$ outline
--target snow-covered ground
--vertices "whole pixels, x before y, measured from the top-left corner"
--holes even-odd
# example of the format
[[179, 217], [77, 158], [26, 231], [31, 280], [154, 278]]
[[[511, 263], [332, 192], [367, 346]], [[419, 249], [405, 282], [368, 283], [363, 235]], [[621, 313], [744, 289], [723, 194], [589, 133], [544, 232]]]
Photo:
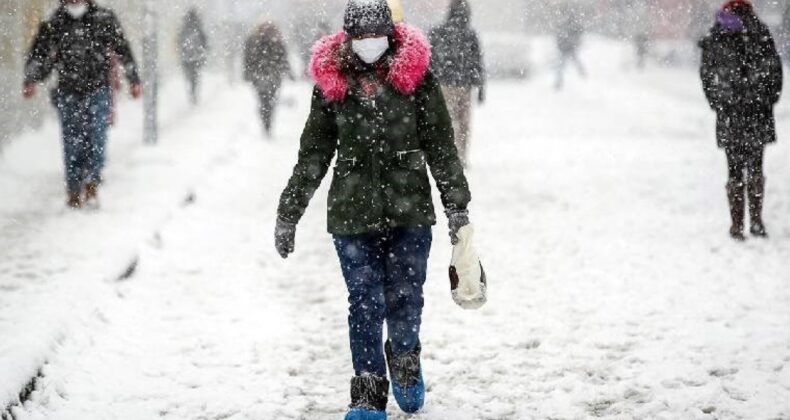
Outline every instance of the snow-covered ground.
[[[772, 238], [739, 244], [728, 239], [724, 155], [715, 147], [713, 123], [693, 69], [654, 69], [642, 74], [625, 70], [627, 46], [594, 41], [585, 54], [592, 73], [586, 82], [571, 76], [566, 92], [554, 93], [552, 75], [544, 70], [526, 84], [493, 83], [486, 106], [476, 111], [471, 180], [474, 197], [472, 215], [490, 282], [490, 302], [481, 312], [464, 312], [451, 302], [446, 272], [451, 252], [444, 226], [438, 226], [430, 268], [423, 339], [428, 398], [424, 414], [402, 416], [391, 403], [391, 418], [436, 420], [521, 419], [790, 419], [790, 167], [790, 141], [781, 136], [790, 129], [790, 104], [779, 106], [780, 142], [767, 153], [768, 193], [765, 215]], [[296, 255], [284, 262], [274, 254], [272, 233], [278, 196], [290, 173], [307, 111], [310, 88], [307, 84], [288, 85], [283, 95], [294, 106], [281, 109], [275, 143], [262, 140], [252, 92], [241, 86], [225, 89], [218, 80], [209, 85], [205, 104], [190, 112], [176, 99], [160, 147], [138, 146], [139, 126], [126, 121], [139, 116], [139, 103], [125, 107], [124, 121], [114, 134], [103, 208], [94, 214], [64, 212], [55, 125], [14, 142], [0, 162], [0, 323], [0, 403], [8, 402], [43, 365], [37, 388], [25, 406], [11, 408], [17, 420], [119, 419], [338, 419], [348, 401], [350, 358], [347, 344], [345, 288], [325, 224], [325, 186], [299, 226]], [[119, 279], [134, 260], [138, 263], [130, 278]]]

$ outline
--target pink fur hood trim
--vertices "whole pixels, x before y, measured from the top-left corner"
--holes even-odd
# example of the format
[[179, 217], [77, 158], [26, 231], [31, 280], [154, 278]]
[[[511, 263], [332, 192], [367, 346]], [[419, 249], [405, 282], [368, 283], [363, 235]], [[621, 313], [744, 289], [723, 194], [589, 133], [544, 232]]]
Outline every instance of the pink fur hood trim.
[[[394, 37], [397, 50], [391, 60], [386, 80], [399, 92], [404, 95], [412, 95], [422, 82], [430, 66], [431, 52], [429, 43], [422, 31], [405, 23], [396, 24]], [[310, 74], [325, 98], [331, 102], [341, 102], [345, 100], [348, 88], [348, 80], [339, 67], [339, 53], [347, 38], [345, 33], [341, 32], [324, 37], [315, 44], [309, 67]]]

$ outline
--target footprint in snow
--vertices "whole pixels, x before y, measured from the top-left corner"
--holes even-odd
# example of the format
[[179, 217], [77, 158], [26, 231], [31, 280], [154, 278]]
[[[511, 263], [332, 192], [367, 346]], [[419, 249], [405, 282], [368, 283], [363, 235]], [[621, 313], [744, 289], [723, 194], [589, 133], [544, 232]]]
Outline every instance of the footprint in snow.
[[738, 373], [739, 370], [736, 368], [716, 368], [709, 371], [709, 375], [715, 377], [720, 378], [732, 376]]

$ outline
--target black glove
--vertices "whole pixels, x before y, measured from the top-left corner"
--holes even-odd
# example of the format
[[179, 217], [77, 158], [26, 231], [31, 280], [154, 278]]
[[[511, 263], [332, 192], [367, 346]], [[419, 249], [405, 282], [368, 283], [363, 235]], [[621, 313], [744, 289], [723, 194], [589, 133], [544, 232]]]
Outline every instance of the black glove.
[[277, 220], [275, 232], [275, 246], [279, 254], [283, 259], [287, 259], [290, 254], [294, 252], [295, 244], [296, 224], [278, 218]]
[[480, 105], [484, 104], [486, 100], [486, 88], [481, 86], [479, 89], [478, 96], [478, 101]]
[[447, 210], [446, 214], [448, 218], [448, 221], [450, 232], [451, 241], [452, 245], [456, 245], [459, 240], [457, 235], [461, 228], [470, 224], [469, 218], [469, 214], [468, 210]]

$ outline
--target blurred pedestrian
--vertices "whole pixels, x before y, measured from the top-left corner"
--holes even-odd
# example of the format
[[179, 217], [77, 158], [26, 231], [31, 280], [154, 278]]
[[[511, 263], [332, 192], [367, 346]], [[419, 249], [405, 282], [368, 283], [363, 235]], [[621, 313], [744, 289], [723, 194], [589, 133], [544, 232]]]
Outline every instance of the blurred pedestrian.
[[[351, 406], [345, 420], [385, 420], [389, 389], [388, 368], [394, 397], [401, 409], [412, 414], [422, 408], [426, 392], [421, 367], [420, 329], [423, 304], [423, 288], [432, 240], [432, 226], [436, 222], [428, 173], [430, 165], [454, 234], [469, 223], [467, 208], [471, 196], [454, 143], [452, 124], [438, 81], [430, 71], [430, 45], [418, 28], [394, 23], [386, 0], [351, 0], [346, 8], [344, 30], [318, 41], [311, 62], [311, 73], [317, 85], [312, 95], [312, 109], [302, 136], [297, 165], [280, 201], [275, 237], [276, 250], [286, 259], [294, 250], [296, 226], [337, 153], [336, 165], [329, 195], [328, 230], [332, 234], [349, 294], [349, 330], [354, 376], [351, 381]], [[386, 321], [389, 341], [383, 342], [383, 328]]]
[[192, 104], [198, 104], [199, 98], [201, 69], [206, 65], [208, 48], [208, 42], [201, 18], [197, 10], [193, 8], [189, 10], [185, 17], [178, 36], [181, 65], [188, 83], [190, 92], [190, 97]]
[[634, 37], [634, 46], [636, 54], [636, 60], [637, 69], [644, 70], [649, 52], [650, 37], [646, 31], [639, 31]]
[[58, 111], [62, 125], [68, 200], [68, 206], [76, 209], [86, 204], [92, 207], [98, 205], [98, 190], [102, 180], [108, 126], [110, 119], [112, 56], [117, 56], [123, 67], [127, 79], [131, 85], [130, 92], [134, 98], [140, 97], [142, 91], [136, 65], [129, 45], [118, 20], [111, 10], [101, 7], [91, 0], [62, 0], [51, 18], [41, 24], [27, 58], [23, 95], [28, 98], [34, 96], [37, 83], [43, 82], [54, 70], [58, 73], [58, 85], [52, 92], [52, 101]]
[[769, 29], [757, 16], [751, 3], [745, 0], [734, 0], [726, 3], [716, 16], [716, 22], [708, 35], [701, 40], [702, 54], [701, 75], [705, 94], [711, 106], [717, 113], [717, 131], [718, 145], [725, 150], [729, 171], [727, 189], [732, 221], [730, 233], [735, 240], [744, 240], [745, 206], [748, 192], [748, 206], [751, 217], [751, 233], [758, 237], [768, 236], [762, 218], [765, 187], [765, 178], [763, 172], [763, 159], [765, 146], [776, 141], [774, 108], [781, 95], [783, 76], [781, 61]]
[[439, 81], [452, 118], [458, 152], [463, 164], [468, 165], [468, 153], [470, 138], [472, 111], [472, 95], [474, 87], [478, 89], [478, 103], [484, 104], [486, 96], [486, 77], [482, 51], [477, 33], [471, 26], [471, 9], [467, 0], [451, 0], [447, 21], [431, 31], [429, 37], [433, 49], [432, 70]]
[[556, 36], [556, 40], [559, 56], [557, 67], [557, 71], [555, 88], [560, 91], [564, 86], [564, 80], [566, 68], [569, 64], [575, 65], [581, 77], [586, 77], [586, 70], [579, 56], [579, 50], [581, 46], [585, 28], [582, 14], [578, 13], [572, 8], [568, 7], [562, 12], [563, 18], [557, 30]]
[[289, 62], [286, 46], [279, 28], [271, 22], [264, 22], [250, 35], [245, 44], [244, 53], [244, 78], [254, 86], [259, 98], [259, 112], [266, 135], [269, 139], [272, 135], [274, 115], [279, 93], [284, 76], [294, 79]]

